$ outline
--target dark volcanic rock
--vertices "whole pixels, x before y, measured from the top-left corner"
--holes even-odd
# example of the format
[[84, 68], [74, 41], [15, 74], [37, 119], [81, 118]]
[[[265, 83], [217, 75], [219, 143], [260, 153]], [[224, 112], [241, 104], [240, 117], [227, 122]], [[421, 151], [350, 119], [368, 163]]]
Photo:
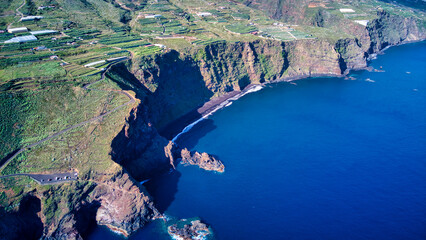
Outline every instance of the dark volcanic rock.
[[191, 152], [185, 148], [181, 152], [181, 158], [182, 156], [181, 164], [188, 165], [197, 165], [201, 168], [210, 171], [224, 172], [225, 168], [225, 167], [221, 161], [206, 153], [202, 153], [194, 152], [191, 156]]
[[425, 30], [419, 28], [420, 25], [418, 26], [415, 19], [411, 17], [408, 18], [396, 15], [393, 15], [384, 11], [376, 13], [378, 14], [378, 18], [369, 23], [367, 27], [371, 40], [370, 53], [377, 52], [388, 46], [396, 45], [405, 42], [416, 41], [420, 40], [425, 39], [426, 35]]
[[125, 236], [129, 235], [141, 228], [148, 222], [160, 216], [149, 195], [141, 185], [139, 184], [124, 171], [116, 172], [113, 176], [107, 175], [91, 179], [91, 184], [87, 184], [81, 183], [82, 186], [73, 185], [69, 186], [76, 189], [75, 194], [68, 194], [70, 189], [62, 189], [58, 186], [44, 193], [44, 195], [66, 194], [61, 197], [50, 196], [52, 202], [64, 199], [68, 199], [69, 203], [62, 210], [59, 216], [45, 223], [44, 230], [43, 239], [85, 239], [92, 228], [96, 225], [104, 225], [112, 230]]
[[170, 160], [170, 164], [175, 170], [176, 166], [175, 167], [176, 160], [176, 156], [180, 155], [179, 154], [179, 149], [174, 142], [171, 141], [170, 140], [168, 145], [164, 147], [165, 156]]
[[33, 195], [32, 192], [21, 199], [19, 210], [13, 213], [8, 213], [4, 212], [0, 208], [0, 239], [5, 240], [34, 239], [38, 239], [42, 236], [43, 226], [42, 222], [38, 215], [41, 210], [41, 204], [40, 199]]
[[176, 224], [174, 224], [168, 227], [168, 231], [169, 235], [176, 239], [192, 240], [193, 239], [203, 239], [209, 235], [213, 234], [212, 233], [206, 224], [202, 223], [200, 220], [196, 220], [192, 221], [188, 224], [184, 224], [190, 221], [186, 220], [181, 220]]
[[139, 181], [155, 176], [158, 172], [165, 171], [170, 168], [169, 160], [166, 156], [164, 150], [168, 143], [167, 140], [159, 135], [155, 127], [153, 127], [148, 117], [146, 106], [140, 104], [138, 108], [134, 108], [126, 120], [126, 124], [118, 135], [113, 140], [111, 144], [111, 156], [113, 160], [121, 165], [129, 172], [131, 176], [135, 178]]

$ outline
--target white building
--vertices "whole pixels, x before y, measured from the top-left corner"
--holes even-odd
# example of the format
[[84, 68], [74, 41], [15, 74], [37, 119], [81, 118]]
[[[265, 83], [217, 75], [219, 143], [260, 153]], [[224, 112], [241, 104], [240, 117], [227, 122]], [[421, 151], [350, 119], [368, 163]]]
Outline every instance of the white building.
[[17, 28], [9, 28], [8, 31], [10, 33], [17, 33], [28, 32], [28, 29], [25, 27], [21, 27]]
[[212, 16], [211, 15], [213, 14], [209, 12], [201, 12], [196, 14], [200, 17]]
[[344, 8], [340, 9], [340, 12], [343, 13], [352, 13], [356, 12], [352, 9], [348, 8]]
[[31, 31], [30, 33], [33, 35], [42, 35], [56, 33], [59, 31], [51, 30], [40, 30], [38, 31]]
[[39, 20], [45, 18], [42, 16], [26, 16], [28, 17], [23, 17], [19, 20], [22, 21], [28, 21]]
[[152, 44], [155, 46], [162, 48], [166, 48], [166, 46], [161, 44]]
[[123, 57], [118, 57], [112, 58], [105, 60], [108, 62], [118, 61], [127, 59], [129, 57], [125, 56], [121, 56]]
[[15, 37], [11, 39], [4, 42], [5, 43], [19, 43], [32, 41], [36, 41], [38, 39], [33, 35], [26, 35], [28, 36], [23, 36]]
[[159, 18], [163, 16], [159, 14], [154, 14], [156, 15], [146, 15], [145, 18], [151, 19], [155, 18]]
[[364, 26], [368, 26], [367, 25], [369, 21], [370, 20], [356, 20], [353, 22], [355, 22]]
[[105, 60], [102, 60], [94, 62], [84, 65], [84, 67], [89, 67], [99, 64], [104, 63], [107, 61]]

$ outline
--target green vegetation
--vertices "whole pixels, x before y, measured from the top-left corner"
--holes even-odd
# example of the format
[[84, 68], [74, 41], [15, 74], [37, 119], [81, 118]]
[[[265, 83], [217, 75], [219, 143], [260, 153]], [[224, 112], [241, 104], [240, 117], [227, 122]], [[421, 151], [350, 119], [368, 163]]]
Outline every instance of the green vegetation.
[[144, 47], [141, 47], [135, 50], [137, 56], [141, 56], [152, 55], [161, 52], [162, 49], [160, 47], [156, 46], [148, 46]]
[[257, 31], [257, 28], [255, 26], [247, 25], [236, 23], [234, 24], [230, 24], [225, 26], [227, 30], [228, 30], [234, 33], [245, 34]]
[[[208, 62], [206, 50], [207, 45], [229, 42], [234, 43], [259, 40], [265, 38], [286, 41], [311, 38], [325, 39], [333, 43], [342, 38], [353, 38], [351, 31], [353, 20], [372, 20], [376, 18], [376, 10], [380, 8], [392, 13], [414, 18], [426, 27], [424, 12], [399, 8], [392, 4], [373, 0], [328, 2], [325, 8], [304, 8], [302, 22], [288, 22], [295, 16], [285, 17], [279, 20], [270, 18], [268, 12], [245, 6], [244, 1], [162, 0], [155, 1], [141, 0], [26, 0], [20, 11], [26, 15], [40, 15], [45, 18], [35, 21], [20, 22], [16, 10], [24, 0], [0, 0], [0, 30], [18, 27], [27, 27], [30, 31], [43, 30], [54, 30], [58, 33], [37, 37], [37, 41], [22, 43], [2, 43], [14, 37], [30, 35], [29, 32], [12, 34], [7, 32], [0, 33], [0, 160], [18, 150], [69, 127], [94, 118], [116, 108], [112, 113], [66, 132], [21, 153], [4, 168], [0, 174], [31, 173], [49, 173], [78, 171], [80, 176], [87, 176], [93, 173], [116, 171], [115, 165], [111, 159], [111, 142], [122, 128], [129, 113], [138, 103], [126, 105], [130, 99], [118, 91], [126, 89], [141, 102], [148, 93], [160, 87], [158, 82], [145, 83], [146, 89], [138, 81], [114, 68], [99, 82], [102, 72], [111, 65], [111, 58], [124, 57], [132, 58], [134, 66], [149, 68], [160, 54], [176, 49], [183, 53], [181, 57], [194, 57], [194, 64], [200, 64], [203, 59], [213, 66], [215, 71], [212, 81], [220, 81], [220, 75], [232, 68], [215, 60]], [[21, 197], [35, 188], [40, 189], [45, 193], [42, 198], [43, 210], [46, 222], [55, 224], [65, 209], [72, 209], [73, 199], [81, 198], [81, 193], [92, 186], [86, 178], [79, 182], [49, 187], [36, 185], [29, 177], [18, 176], [0, 180], [0, 212], [2, 207], [7, 211], [17, 209]], [[262, 71], [258, 81], [275, 77], [277, 70], [268, 52], [262, 52], [253, 57], [257, 62], [254, 71]], [[241, 88], [250, 83], [250, 77], [245, 70], [232, 77], [230, 84]], [[341, 13], [338, 8], [353, 8], [355, 13]], [[120, 63], [120, 68], [126, 72], [130, 63]], [[312, 23], [316, 19], [325, 23], [322, 27]], [[182, 111], [188, 106], [179, 106], [171, 111]], [[90, 88], [97, 90], [87, 90], [84, 85], [95, 82]], [[55, 7], [42, 9], [37, 7], [49, 5]], [[203, 11], [212, 15], [201, 17]], [[237, 73], [240, 66], [232, 66]], [[320, 10], [325, 12], [323, 16], [318, 15]], [[159, 15], [153, 19], [149, 15]]]
[[43, 61], [35, 63], [33, 62], [28, 62], [15, 65], [2, 69], [0, 69], [0, 74], [2, 77], [2, 81], [7, 81], [20, 78], [42, 78], [57, 79], [61, 79], [65, 77], [66, 73], [65, 69], [61, 67], [59, 61]]

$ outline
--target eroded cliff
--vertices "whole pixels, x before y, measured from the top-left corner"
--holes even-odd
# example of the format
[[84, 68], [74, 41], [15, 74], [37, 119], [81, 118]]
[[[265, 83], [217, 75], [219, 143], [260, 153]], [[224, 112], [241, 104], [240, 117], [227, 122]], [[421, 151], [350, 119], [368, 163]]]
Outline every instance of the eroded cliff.
[[[410, 17], [406, 18], [384, 12], [377, 12], [377, 19], [373, 20], [367, 27], [349, 21], [344, 23], [343, 30], [354, 37], [342, 38], [334, 41], [329, 39], [313, 39], [284, 42], [272, 40], [257, 40], [249, 42], [222, 42], [178, 52], [174, 50], [170, 50], [163, 54], [152, 57], [148, 57], [133, 59], [129, 70], [150, 92], [147, 96], [145, 102], [148, 107], [148, 114], [154, 125], [161, 132], [169, 124], [213, 97], [222, 95], [228, 92], [241, 90], [250, 84], [255, 84], [314, 76], [340, 76], [352, 69], [361, 69], [367, 66], [368, 55], [378, 52], [387, 46], [418, 40], [425, 38], [425, 31], [419, 27], [416, 21]], [[341, 27], [340, 23], [334, 27]]]
[[[258, 40], [247, 42], [222, 42], [180, 51], [171, 50], [149, 57], [133, 58], [131, 63], [127, 65], [121, 64], [112, 69], [111, 77], [125, 89], [134, 90], [141, 102], [130, 113], [124, 126], [112, 142], [110, 155], [114, 161], [122, 166], [125, 170], [119, 166], [111, 173], [84, 176], [82, 180], [75, 183], [62, 185], [43, 190], [39, 190], [30, 194], [31, 204], [23, 204], [30, 207], [19, 210], [22, 214], [9, 214], [11, 226], [0, 226], [0, 230], [15, 240], [22, 232], [18, 225], [25, 223], [29, 218], [32, 222], [37, 223], [35, 233], [48, 239], [80, 239], [84, 237], [91, 225], [99, 224], [107, 226], [115, 231], [128, 235], [140, 228], [148, 221], [159, 216], [149, 195], [137, 181], [152, 177], [174, 166], [178, 151], [174, 150], [169, 141], [158, 133], [171, 123], [215, 96], [220, 96], [228, 92], [241, 90], [250, 84], [256, 84], [315, 76], [340, 76], [349, 70], [367, 67], [367, 57], [389, 46], [411, 41], [425, 39], [425, 31], [414, 19], [397, 16], [379, 12], [376, 20], [371, 21], [367, 27], [356, 26], [352, 32], [353, 37], [339, 39], [335, 41], [315, 39], [285, 42], [270, 40]], [[30, 216], [25, 219], [21, 216]]]
[[36, 190], [27, 194], [20, 203], [19, 212], [0, 215], [0, 235], [5, 239], [71, 239], [84, 239], [93, 227], [97, 225], [104, 225], [114, 231], [127, 236], [144, 226], [146, 222], [160, 216], [153, 203], [151, 198], [144, 188], [117, 165], [115, 173], [89, 175], [78, 181]]

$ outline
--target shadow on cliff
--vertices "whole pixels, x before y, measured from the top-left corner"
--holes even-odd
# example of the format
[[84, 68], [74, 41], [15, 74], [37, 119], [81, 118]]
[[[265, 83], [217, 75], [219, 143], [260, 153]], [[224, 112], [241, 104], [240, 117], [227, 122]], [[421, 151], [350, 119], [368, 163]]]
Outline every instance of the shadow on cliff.
[[142, 103], [136, 108], [131, 111], [127, 119], [125, 125], [112, 141], [110, 153], [112, 160], [124, 167], [130, 174], [134, 178], [139, 181], [155, 176], [157, 172], [167, 171], [170, 167], [168, 161], [165, 157], [163, 148], [167, 144], [167, 140], [161, 137], [153, 126], [148, 118], [148, 111], [145, 101], [147, 96], [150, 92], [128, 69], [125, 63], [120, 63], [112, 67], [107, 76], [120, 86], [122, 90], [131, 90], [135, 92], [137, 97]]
[[[122, 89], [135, 91], [141, 102], [137, 108], [132, 110], [127, 120], [126, 124], [112, 142], [111, 147], [111, 156], [113, 160], [124, 167], [136, 180], [141, 181], [155, 176], [170, 169], [170, 160], [165, 156], [164, 148], [168, 143], [167, 139], [156, 130], [163, 128], [169, 123], [186, 115], [185, 121], [173, 123], [173, 129], [182, 129], [193, 120], [202, 116], [195, 110], [185, 115], [189, 109], [195, 109], [209, 99], [213, 94], [205, 85], [199, 68], [192, 58], [180, 55], [177, 51], [172, 50], [164, 54], [143, 60], [144, 64], [136, 73], [130, 73], [126, 65], [122, 64], [113, 67], [108, 76], [116, 82]], [[152, 93], [146, 86], [153, 86], [157, 86]]]
[[88, 236], [93, 230], [97, 226], [96, 215], [96, 214], [98, 210], [101, 205], [99, 201], [92, 201], [94, 202], [82, 204], [76, 211], [75, 214], [76, 225], [75, 226], [77, 230], [83, 238], [85, 240]]
[[1, 239], [9, 240], [28, 239], [40, 239], [42, 235], [43, 231], [43, 224], [41, 220], [37, 214], [41, 211], [41, 203], [40, 199], [36, 197], [31, 195], [27, 195], [21, 200], [20, 205], [18, 212], [9, 214], [4, 213], [0, 211], [0, 233]]
[[106, 76], [113, 80], [122, 90], [130, 90], [135, 92], [136, 94], [136, 98], [141, 100], [147, 95], [149, 91], [133, 74], [129, 72], [125, 64], [126, 63], [118, 63], [120, 64], [113, 65], [110, 70], [106, 74]]
[[155, 59], [155, 66], [144, 70], [151, 77], [150, 81], [155, 83], [157, 86], [154, 92], [148, 95], [146, 101], [150, 118], [162, 136], [170, 139], [186, 126], [202, 116], [196, 110], [212, 97], [213, 93], [207, 87], [199, 67], [192, 57], [183, 55], [173, 50], [162, 55]]
[[174, 200], [175, 196], [178, 191], [178, 186], [179, 178], [181, 177], [181, 173], [175, 170], [169, 173], [157, 176], [146, 183], [144, 185], [149, 193], [153, 196], [156, 208], [162, 213], [166, 211]]

